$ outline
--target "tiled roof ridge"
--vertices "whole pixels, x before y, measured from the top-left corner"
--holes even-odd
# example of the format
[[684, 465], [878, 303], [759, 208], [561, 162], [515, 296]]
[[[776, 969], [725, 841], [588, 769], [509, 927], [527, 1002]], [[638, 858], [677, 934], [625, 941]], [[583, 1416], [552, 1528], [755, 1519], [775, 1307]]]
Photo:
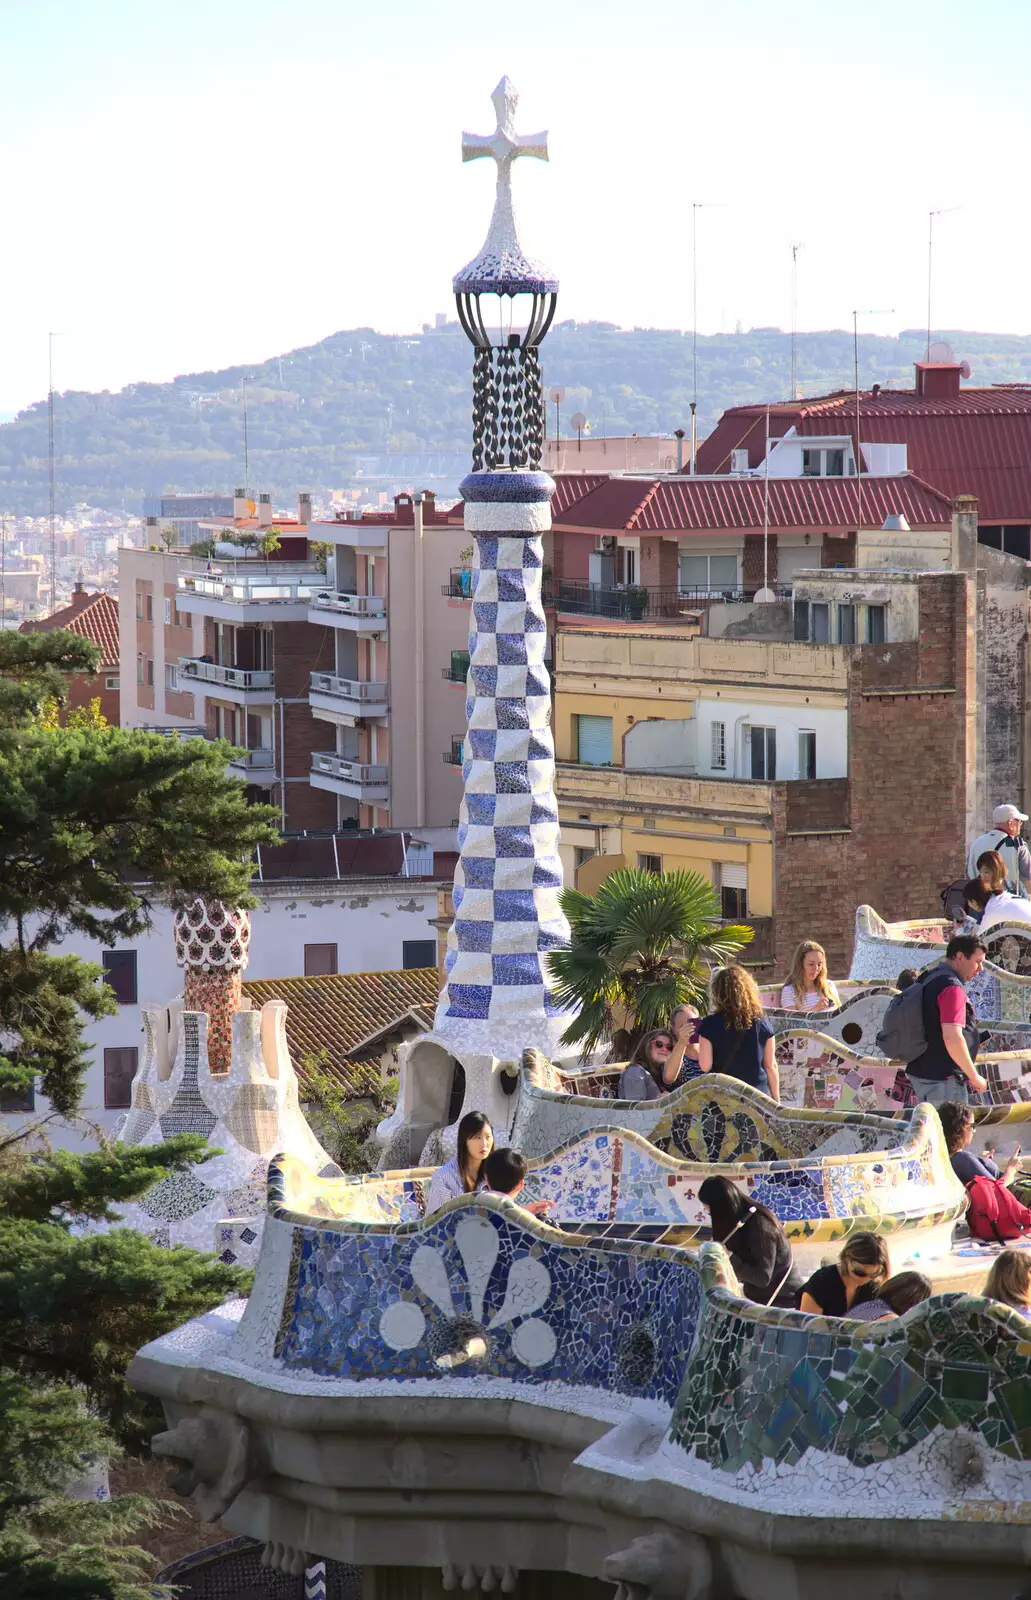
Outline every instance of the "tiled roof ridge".
[[86, 638], [102, 650], [101, 667], [113, 667], [119, 663], [118, 602], [107, 590], [100, 590], [86, 598], [83, 603], [77, 605], [75, 599], [48, 616], [23, 625], [20, 631], [31, 632], [69, 631]]
[[662, 482], [661, 478], [655, 478], [626, 523], [626, 531], [630, 532], [637, 526], [639, 518], [643, 516], [652, 501], [658, 493]]

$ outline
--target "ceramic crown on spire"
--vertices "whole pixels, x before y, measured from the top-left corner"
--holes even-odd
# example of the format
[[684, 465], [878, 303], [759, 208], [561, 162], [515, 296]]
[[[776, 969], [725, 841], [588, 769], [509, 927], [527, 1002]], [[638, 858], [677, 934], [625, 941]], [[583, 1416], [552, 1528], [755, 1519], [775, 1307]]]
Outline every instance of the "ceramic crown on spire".
[[548, 160], [547, 134], [519, 135], [513, 124], [519, 95], [504, 76], [492, 95], [498, 124], [492, 136], [463, 133], [462, 152], [464, 161], [490, 156], [497, 164], [496, 200], [487, 238], [479, 254], [453, 278], [453, 286], [461, 325], [475, 348], [473, 383], [473, 471], [538, 467], [543, 452], [545, 413], [538, 349], [554, 318], [559, 280], [546, 266], [527, 256], [518, 240], [512, 202], [511, 167], [519, 155]]

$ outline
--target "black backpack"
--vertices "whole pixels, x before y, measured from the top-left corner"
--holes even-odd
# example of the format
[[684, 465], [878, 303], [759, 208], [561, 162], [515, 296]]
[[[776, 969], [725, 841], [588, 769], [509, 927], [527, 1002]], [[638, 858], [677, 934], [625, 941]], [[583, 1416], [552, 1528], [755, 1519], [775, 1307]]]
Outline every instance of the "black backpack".
[[940, 898], [945, 918], [955, 923], [962, 923], [970, 913], [967, 906], [964, 892], [968, 879], [957, 879], [945, 886], [940, 893]]
[[876, 1036], [876, 1044], [886, 1057], [910, 1063], [926, 1052], [928, 1043], [923, 1018], [923, 978], [927, 974], [923, 974], [906, 989], [892, 998], [885, 1011], [881, 1027]]

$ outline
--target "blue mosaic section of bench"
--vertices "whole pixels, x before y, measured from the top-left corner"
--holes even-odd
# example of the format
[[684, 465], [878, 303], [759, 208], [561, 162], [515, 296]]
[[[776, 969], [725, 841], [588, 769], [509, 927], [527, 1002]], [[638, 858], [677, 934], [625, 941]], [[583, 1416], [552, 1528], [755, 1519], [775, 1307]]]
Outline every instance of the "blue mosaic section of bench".
[[721, 1247], [707, 1244], [701, 1253], [705, 1306], [698, 1342], [687, 1369], [670, 1428], [670, 1439], [712, 1466], [731, 1473], [772, 1461], [792, 1467], [812, 1447], [865, 1467], [903, 1454], [938, 1428], [974, 1431], [991, 1447], [1016, 1460], [1031, 1460], [1031, 1323], [1018, 1312], [979, 1297], [957, 1294], [938, 1295], [890, 1323], [867, 1324], [758, 1307], [738, 1298], [729, 1263]]
[[452, 1375], [493, 1377], [528, 1384], [562, 1383], [594, 1390], [612, 1391], [673, 1404], [700, 1314], [701, 1287], [694, 1257], [681, 1249], [608, 1239], [571, 1239], [494, 1195], [452, 1201], [425, 1224], [370, 1228], [336, 1223], [320, 1229], [280, 1211], [279, 1216], [294, 1223], [293, 1258], [275, 1354], [285, 1369], [349, 1379], [444, 1379]]

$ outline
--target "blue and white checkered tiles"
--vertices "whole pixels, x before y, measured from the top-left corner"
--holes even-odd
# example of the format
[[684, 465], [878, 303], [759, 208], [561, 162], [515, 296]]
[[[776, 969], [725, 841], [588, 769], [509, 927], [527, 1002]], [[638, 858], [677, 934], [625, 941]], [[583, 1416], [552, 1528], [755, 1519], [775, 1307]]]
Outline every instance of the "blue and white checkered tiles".
[[543, 473], [482, 473], [467, 478], [461, 488], [466, 500], [465, 526], [476, 538], [462, 803], [458, 839], [460, 857], [454, 880], [455, 921], [448, 937], [445, 990], [438, 1007], [435, 1032], [457, 1021], [486, 1023], [484, 1044], [489, 1048], [491, 1023], [504, 1030], [498, 1046], [510, 1051], [514, 1026], [525, 1025], [525, 1044], [541, 1033], [540, 1024], [559, 1015], [546, 984], [543, 961], [546, 952], [569, 939], [568, 925], [558, 905], [563, 875], [558, 854], [559, 826], [555, 796], [550, 684], [545, 664], [546, 629], [541, 596], [542, 560], [541, 532], [550, 526], [551, 480]]

